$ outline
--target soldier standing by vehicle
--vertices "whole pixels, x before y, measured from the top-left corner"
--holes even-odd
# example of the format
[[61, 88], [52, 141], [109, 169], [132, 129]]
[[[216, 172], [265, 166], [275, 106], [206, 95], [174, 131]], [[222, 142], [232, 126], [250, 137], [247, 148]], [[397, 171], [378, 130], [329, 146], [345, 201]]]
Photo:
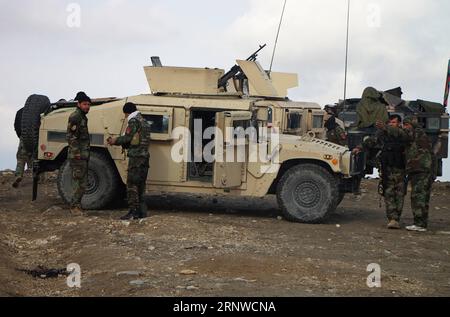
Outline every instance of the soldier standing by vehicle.
[[77, 108], [68, 119], [67, 139], [69, 147], [68, 157], [72, 171], [72, 188], [73, 196], [71, 204], [71, 213], [74, 215], [83, 215], [83, 212], [81, 203], [86, 189], [88, 177], [88, 164], [90, 156], [90, 137], [88, 129], [88, 121], [87, 114], [90, 112], [91, 100], [84, 92], [79, 92], [74, 100], [78, 102]]
[[18, 188], [23, 179], [26, 164], [29, 169], [32, 168], [32, 153], [27, 152], [23, 144], [22, 135], [22, 116], [24, 108], [21, 108], [16, 114], [14, 125], [15, 131], [17, 135], [20, 140], [18, 149], [16, 157], [17, 159], [17, 163], [15, 173], [16, 179], [11, 187]]
[[327, 129], [326, 138], [327, 136], [327, 141], [343, 146], [347, 146], [347, 135], [344, 129], [340, 127], [338, 123], [336, 121], [336, 117], [332, 115], [328, 119], [325, 124], [325, 128]]
[[[367, 138], [362, 145], [354, 149], [354, 153], [360, 153], [362, 150], [367, 151], [375, 148], [380, 149], [377, 162], [380, 167], [381, 176], [380, 193], [384, 196], [386, 208], [387, 217], [389, 221], [388, 225], [388, 229], [400, 229], [400, 221], [403, 210], [404, 200], [406, 193], [405, 154], [405, 146], [403, 140], [398, 136], [388, 134], [384, 128], [386, 124], [379, 122], [375, 125], [379, 130], [375, 136]], [[389, 120], [388, 126], [395, 129], [399, 129], [403, 119], [397, 115], [392, 115]]]
[[123, 111], [128, 122], [128, 126], [125, 135], [118, 138], [108, 138], [107, 143], [111, 145], [121, 146], [128, 151], [129, 162], [127, 184], [128, 203], [130, 209], [128, 214], [122, 217], [121, 220], [140, 219], [147, 217], [144, 197], [149, 167], [149, 162], [150, 156], [149, 152], [150, 138], [150, 126], [137, 109], [136, 105], [132, 103], [128, 103], [124, 106]]
[[386, 128], [388, 135], [401, 138], [406, 145], [406, 171], [412, 187], [411, 199], [412, 209], [414, 216], [414, 225], [405, 228], [410, 231], [423, 232], [427, 231], [429, 215], [429, 207], [432, 185], [435, 179], [435, 174], [433, 170], [433, 159], [432, 142], [423, 129], [420, 127], [416, 118], [408, 118], [404, 120], [404, 128], [402, 129], [391, 127]]

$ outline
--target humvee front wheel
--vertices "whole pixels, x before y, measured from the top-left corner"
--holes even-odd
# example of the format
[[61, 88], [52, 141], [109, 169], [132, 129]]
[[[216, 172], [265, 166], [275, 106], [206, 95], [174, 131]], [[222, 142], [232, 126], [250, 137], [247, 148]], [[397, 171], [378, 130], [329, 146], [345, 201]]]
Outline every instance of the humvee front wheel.
[[[92, 152], [88, 167], [88, 184], [86, 189], [86, 193], [83, 198], [82, 203], [83, 208], [90, 210], [97, 210], [104, 209], [112, 204], [121, 193], [122, 182], [112, 161], [107, 155], [97, 152]], [[68, 159], [60, 168], [57, 182], [59, 194], [66, 203], [70, 204], [73, 196], [72, 191], [72, 170]]]
[[317, 223], [321, 221], [331, 212], [336, 208], [336, 198], [339, 194], [338, 184], [334, 176], [324, 168], [320, 166], [312, 164], [301, 164], [292, 168], [285, 173], [278, 185], [277, 196], [279, 205], [285, 218], [290, 221], [305, 223]]

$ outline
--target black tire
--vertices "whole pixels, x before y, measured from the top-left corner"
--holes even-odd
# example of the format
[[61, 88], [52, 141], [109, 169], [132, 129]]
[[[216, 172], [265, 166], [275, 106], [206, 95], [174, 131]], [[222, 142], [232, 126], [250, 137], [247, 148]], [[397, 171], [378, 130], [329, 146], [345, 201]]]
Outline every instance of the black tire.
[[27, 100], [25, 106], [23, 110], [22, 119], [22, 134], [21, 134], [25, 150], [30, 153], [36, 153], [38, 146], [40, 123], [41, 125], [41, 114], [45, 112], [50, 106], [50, 101], [48, 97], [40, 95], [31, 95]]
[[336, 198], [339, 194], [338, 182], [334, 176], [323, 167], [313, 164], [302, 164], [294, 167], [286, 172], [278, 184], [277, 195], [279, 205], [285, 218], [290, 221], [305, 223], [318, 223], [324, 220], [327, 215], [336, 209]]
[[[104, 209], [112, 205], [112, 203], [117, 201], [118, 196], [121, 195], [121, 190], [123, 187], [123, 183], [111, 158], [106, 154], [98, 152], [91, 152], [91, 157], [89, 163], [89, 172], [87, 189], [82, 201], [82, 205], [84, 209], [93, 210], [99, 210]], [[61, 167], [59, 171], [57, 183], [59, 193], [63, 200], [69, 205], [73, 197], [72, 190], [72, 172], [69, 160], [67, 160]]]

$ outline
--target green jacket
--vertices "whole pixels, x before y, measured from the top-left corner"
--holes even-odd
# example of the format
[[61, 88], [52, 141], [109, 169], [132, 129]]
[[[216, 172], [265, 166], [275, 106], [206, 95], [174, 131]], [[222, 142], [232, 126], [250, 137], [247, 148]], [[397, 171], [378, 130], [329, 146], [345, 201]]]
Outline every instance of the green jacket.
[[399, 137], [405, 142], [406, 150], [406, 170], [408, 174], [421, 173], [433, 173], [433, 161], [432, 142], [428, 136], [422, 128], [416, 127], [411, 130], [388, 127], [387, 129], [387, 133], [392, 136]]
[[66, 138], [68, 142], [69, 147], [68, 156], [69, 159], [74, 159], [89, 160], [90, 156], [90, 137], [88, 127], [88, 119], [85, 113], [78, 107], [71, 115], [68, 121], [67, 136]]
[[381, 95], [375, 88], [369, 87], [364, 90], [361, 102], [357, 106], [357, 111], [358, 119], [357, 128], [362, 129], [374, 127], [377, 121], [388, 122], [389, 116], [386, 107], [380, 100]]
[[137, 157], [149, 157], [150, 133], [150, 126], [144, 119], [140, 113], [137, 116], [129, 120], [125, 135], [118, 138], [115, 144], [121, 146], [125, 149], [127, 149], [128, 157], [132, 158]]
[[340, 127], [341, 126], [335, 125], [337, 126], [333, 129], [327, 131], [327, 139], [328, 141], [342, 146], [346, 146], [347, 144], [347, 136], [345, 130]]

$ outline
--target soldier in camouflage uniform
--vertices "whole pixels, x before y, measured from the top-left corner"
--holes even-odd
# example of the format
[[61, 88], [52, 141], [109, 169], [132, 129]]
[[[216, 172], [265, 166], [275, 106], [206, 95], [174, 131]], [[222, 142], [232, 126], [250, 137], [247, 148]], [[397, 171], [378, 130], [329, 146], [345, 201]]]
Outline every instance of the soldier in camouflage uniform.
[[128, 151], [129, 161], [127, 183], [127, 192], [129, 208], [129, 213], [121, 218], [122, 220], [137, 219], [141, 219], [147, 216], [144, 196], [146, 188], [146, 184], [149, 168], [149, 162], [150, 156], [149, 152], [150, 138], [150, 126], [137, 109], [136, 105], [132, 103], [128, 103], [124, 105], [123, 111], [128, 121], [128, 126], [125, 135], [118, 138], [108, 138], [108, 144], [111, 145], [121, 146]]
[[81, 203], [87, 186], [88, 174], [88, 164], [90, 157], [90, 137], [88, 129], [88, 120], [87, 115], [90, 111], [91, 99], [83, 92], [79, 92], [74, 100], [78, 102], [77, 109], [71, 115], [68, 122], [67, 137], [68, 144], [69, 146], [68, 157], [72, 171], [72, 188], [73, 196], [71, 204], [71, 213], [74, 215], [83, 215], [83, 212]]
[[22, 137], [22, 128], [21, 130], [22, 122], [21, 124], [22, 118], [22, 114], [24, 109], [22, 107], [16, 114], [14, 125], [15, 129], [17, 135], [20, 140], [18, 149], [16, 157], [17, 163], [15, 173], [16, 178], [12, 186], [15, 188], [18, 188], [23, 179], [24, 174], [26, 165], [29, 169], [32, 168], [32, 153], [27, 152], [24, 147]]
[[332, 115], [330, 117], [325, 124], [325, 128], [327, 129], [326, 138], [327, 136], [327, 141], [343, 146], [347, 146], [347, 135], [344, 129], [339, 126], [336, 121], [336, 117]]
[[432, 142], [423, 129], [419, 125], [415, 118], [407, 118], [404, 122], [404, 129], [388, 127], [386, 132], [390, 135], [401, 138], [406, 143], [406, 171], [412, 187], [411, 200], [412, 209], [414, 216], [414, 225], [405, 228], [410, 231], [427, 232], [429, 213], [429, 206], [431, 195], [431, 191], [435, 176], [433, 172], [433, 159]]
[[[380, 192], [384, 197], [387, 217], [389, 221], [388, 225], [388, 229], [400, 229], [400, 221], [403, 210], [404, 202], [404, 198], [406, 194], [405, 152], [405, 148], [403, 140], [398, 136], [389, 135], [384, 128], [385, 124], [380, 122], [376, 124], [379, 129], [374, 137], [370, 137], [365, 140], [362, 146], [356, 148], [355, 153], [362, 151], [368, 151], [374, 149], [379, 149], [378, 161], [377, 164], [380, 168], [381, 184]], [[398, 129], [403, 119], [397, 115], [392, 115], [389, 120], [389, 127]]]

